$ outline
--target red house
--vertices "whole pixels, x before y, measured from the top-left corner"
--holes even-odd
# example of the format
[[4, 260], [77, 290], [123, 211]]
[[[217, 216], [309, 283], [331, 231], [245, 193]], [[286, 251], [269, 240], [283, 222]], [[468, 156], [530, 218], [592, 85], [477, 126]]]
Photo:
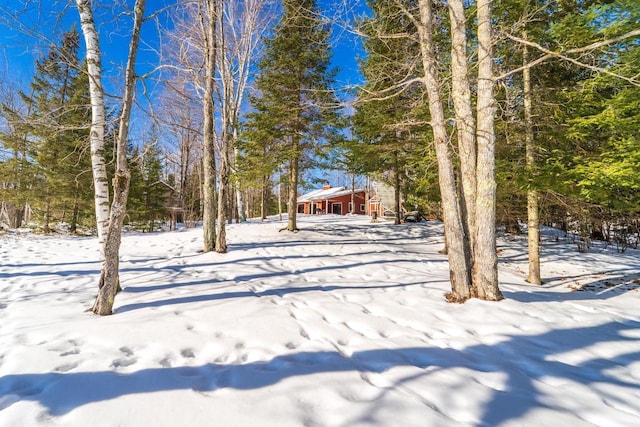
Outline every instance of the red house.
[[[324, 214], [328, 213], [341, 215], [345, 215], [349, 213], [364, 215], [366, 212], [365, 207], [365, 191], [360, 189], [352, 190], [345, 189], [345, 187], [333, 187], [326, 185], [321, 189], [312, 191], [297, 198], [297, 212], [301, 214]], [[353, 194], [354, 205], [351, 204]]]

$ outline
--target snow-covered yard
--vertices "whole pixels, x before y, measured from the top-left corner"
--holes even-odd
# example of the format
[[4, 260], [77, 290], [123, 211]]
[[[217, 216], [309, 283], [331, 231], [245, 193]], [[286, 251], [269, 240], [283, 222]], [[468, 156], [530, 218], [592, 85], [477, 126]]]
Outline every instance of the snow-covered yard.
[[574, 244], [545, 234], [542, 252], [543, 287], [526, 284], [526, 237], [501, 236], [499, 243], [501, 288], [506, 300], [496, 303], [473, 300], [461, 305], [447, 303], [443, 296], [449, 289], [447, 259], [437, 252], [443, 247], [442, 225], [434, 222], [396, 226], [384, 222], [373, 224], [365, 217], [325, 216], [300, 217], [300, 233], [277, 232], [282, 224], [274, 219], [228, 226], [229, 254], [201, 253], [202, 229], [152, 234], [126, 234], [122, 246], [121, 278], [124, 291], [117, 296], [114, 316], [98, 317], [85, 311], [93, 304], [99, 271], [97, 241], [93, 238], [49, 237], [9, 234], [0, 237], [0, 426], [12, 426], [604, 426], [637, 426], [640, 419], [640, 251], [630, 250], [623, 255], [597, 245], [587, 253], [578, 253]]

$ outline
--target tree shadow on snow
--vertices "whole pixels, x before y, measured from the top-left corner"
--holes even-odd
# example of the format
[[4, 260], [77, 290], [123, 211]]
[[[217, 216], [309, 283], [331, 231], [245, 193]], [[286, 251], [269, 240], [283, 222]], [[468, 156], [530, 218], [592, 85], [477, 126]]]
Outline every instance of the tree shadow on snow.
[[[503, 290], [504, 297], [525, 303], [559, 301], [569, 301], [604, 300], [618, 296], [624, 293], [640, 289], [640, 273], [631, 269], [620, 269], [561, 278], [554, 281], [550, 279], [540, 287], [532, 285], [531, 291], [517, 291]], [[572, 292], [544, 291], [549, 289], [567, 286]]]
[[[118, 314], [141, 309], [162, 307], [172, 305], [200, 302], [224, 300], [242, 298], [256, 298], [272, 296], [283, 297], [290, 294], [294, 294], [306, 292], [328, 292], [344, 290], [359, 290], [363, 291], [375, 289], [382, 289], [403, 288], [411, 286], [424, 286], [426, 281], [411, 283], [404, 283], [389, 285], [355, 285], [351, 286], [333, 285], [318, 285], [291, 287], [291, 286], [263, 290], [259, 291], [247, 290], [242, 290], [209, 294], [195, 295], [171, 298], [160, 300], [128, 304], [118, 307], [114, 310], [114, 314]], [[212, 281], [203, 281], [202, 283], [208, 284]], [[191, 284], [198, 284], [196, 281]]]
[[[140, 293], [192, 286], [207, 285], [207, 290], [211, 289], [210, 286], [222, 283], [237, 284], [268, 280], [280, 277], [290, 276], [295, 277], [306, 274], [330, 271], [334, 273], [344, 269], [359, 268], [366, 266], [381, 266], [385, 264], [408, 263], [421, 263], [421, 261], [411, 258], [398, 258], [394, 259], [386, 259], [361, 262], [352, 262], [344, 264], [332, 264], [316, 266], [293, 270], [279, 268], [271, 270], [265, 270], [250, 274], [240, 275], [227, 279], [221, 279], [214, 276], [196, 281], [177, 282], [145, 286], [125, 286], [124, 293]], [[246, 297], [256, 297], [270, 295], [282, 295], [293, 292], [301, 292], [317, 290], [355, 289], [384, 288], [388, 285], [338, 287], [326, 285], [328, 286], [302, 286], [294, 288], [288, 287], [275, 288], [264, 291], [252, 291], [251, 289], [183, 297], [179, 297], [161, 300], [129, 304], [117, 307], [114, 313], [120, 313], [139, 309], [177, 304]], [[396, 286], [408, 286], [412, 284], [403, 283]], [[420, 283], [426, 283], [426, 279]], [[444, 259], [439, 262], [446, 262]], [[359, 255], [355, 255], [356, 260]]]
[[[0, 376], [0, 411], [19, 401], [37, 401], [53, 416], [63, 415], [81, 406], [128, 395], [177, 390], [191, 390], [208, 393], [221, 389], [250, 390], [274, 385], [288, 378], [326, 373], [357, 372], [364, 381], [372, 374], [385, 375], [390, 369], [398, 367], [414, 367], [415, 371], [391, 384], [380, 387], [378, 399], [374, 399], [364, 416], [369, 420], [386, 407], [380, 400], [399, 387], [425, 404], [425, 409], [437, 412], [453, 421], [446, 412], [429, 399], [429, 395], [448, 393], [452, 395], [466, 393], [459, 377], [448, 386], [439, 381], [438, 391], [420, 389], [420, 385], [428, 385], [428, 377], [434, 373], [450, 370], [453, 376], [464, 375], [464, 380], [477, 387], [476, 379], [486, 373], [503, 373], [507, 378], [498, 389], [487, 387], [491, 394], [475, 425], [498, 425], [511, 420], [515, 420], [539, 408], [562, 411], [567, 409], [553, 403], [552, 396], [546, 395], [540, 384], [573, 383], [603, 394], [603, 401], [614, 402], [622, 396], [627, 396], [628, 402], [620, 402], [623, 408], [636, 400], [640, 387], [639, 380], [618, 378], [611, 373], [640, 361], [640, 351], [609, 357], [595, 358], [574, 364], [563, 363], [563, 354], [588, 348], [597, 344], [620, 342], [633, 342], [640, 345], [640, 337], [636, 332], [640, 325], [636, 322], [613, 322], [597, 326], [551, 331], [536, 335], [513, 336], [495, 345], [480, 344], [462, 349], [431, 347], [413, 347], [359, 351], [349, 355], [339, 351], [300, 352], [277, 356], [270, 360], [228, 365], [212, 363], [191, 367], [160, 367], [119, 374], [115, 371], [19, 374]], [[623, 418], [634, 416], [620, 409]], [[606, 392], [596, 387], [607, 383]], [[611, 393], [613, 386], [622, 389], [617, 393]]]

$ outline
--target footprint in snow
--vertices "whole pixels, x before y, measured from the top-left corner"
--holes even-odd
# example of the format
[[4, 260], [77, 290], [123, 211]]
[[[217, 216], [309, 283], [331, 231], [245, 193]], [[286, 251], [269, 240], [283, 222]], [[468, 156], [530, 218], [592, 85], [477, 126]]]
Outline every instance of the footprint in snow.
[[65, 357], [71, 355], [79, 354], [80, 352], [81, 351], [77, 348], [72, 348], [72, 349], [65, 351], [61, 353], [60, 354], [61, 357]]
[[309, 335], [305, 329], [301, 328], [299, 331], [300, 336], [308, 340], [310, 340], [310, 336]]
[[124, 346], [119, 348], [119, 351], [125, 355], [125, 356], [129, 357], [133, 355], [134, 355], [134, 351], [129, 347]]
[[186, 358], [195, 358], [195, 355], [192, 349], [191, 348], [181, 349], [181, 355]]
[[289, 342], [284, 346], [288, 349], [293, 350], [299, 347], [299, 343]]
[[158, 362], [161, 367], [166, 368], [170, 368], [172, 365], [170, 356], [166, 356]]
[[114, 360], [113, 360], [110, 366], [112, 368], [118, 368], [130, 366], [136, 363], [138, 361], [135, 359], [116, 359]]
[[78, 366], [78, 363], [67, 363], [69, 364], [64, 364], [59, 366], [54, 369], [54, 373], [55, 372], [65, 373], [70, 371]]

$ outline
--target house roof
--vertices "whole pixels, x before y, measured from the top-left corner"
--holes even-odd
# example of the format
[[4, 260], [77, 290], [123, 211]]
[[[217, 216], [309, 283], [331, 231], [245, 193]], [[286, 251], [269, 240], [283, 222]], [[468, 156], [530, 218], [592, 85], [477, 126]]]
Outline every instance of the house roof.
[[[346, 189], [343, 187], [331, 187], [333, 188], [315, 190], [305, 194], [297, 198], [297, 202], [300, 203], [315, 201], [326, 200], [336, 197], [347, 195], [352, 193], [352, 190]], [[361, 189], [357, 189], [353, 192], [360, 192], [365, 191]]]

